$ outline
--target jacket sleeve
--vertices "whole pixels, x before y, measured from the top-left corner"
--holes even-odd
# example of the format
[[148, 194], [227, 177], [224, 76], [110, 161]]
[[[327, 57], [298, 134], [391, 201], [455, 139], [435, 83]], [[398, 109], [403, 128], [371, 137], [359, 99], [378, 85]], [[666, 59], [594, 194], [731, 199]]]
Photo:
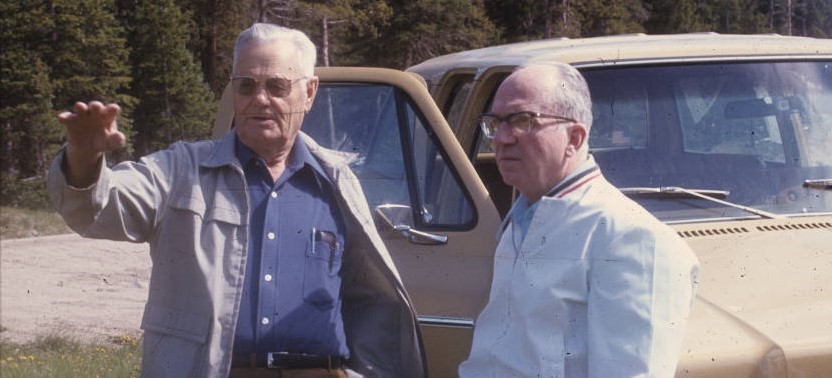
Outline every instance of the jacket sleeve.
[[629, 227], [593, 241], [595, 255], [591, 262], [588, 301], [588, 377], [673, 377], [684, 337], [688, 316], [694, 293], [698, 266], [695, 257], [686, 244], [664, 225], [658, 224], [642, 227]]
[[62, 148], [54, 160], [49, 170], [47, 180], [48, 191], [54, 206], [69, 227], [84, 237], [137, 242], [145, 242], [150, 237], [159, 216], [159, 210], [170, 188], [169, 178], [173, 177], [175, 160], [171, 149], [143, 157], [139, 162], [123, 162], [111, 168], [107, 167], [106, 161], [102, 160], [97, 182], [87, 188], [76, 188], [68, 185], [63, 169], [63, 163], [66, 148]]

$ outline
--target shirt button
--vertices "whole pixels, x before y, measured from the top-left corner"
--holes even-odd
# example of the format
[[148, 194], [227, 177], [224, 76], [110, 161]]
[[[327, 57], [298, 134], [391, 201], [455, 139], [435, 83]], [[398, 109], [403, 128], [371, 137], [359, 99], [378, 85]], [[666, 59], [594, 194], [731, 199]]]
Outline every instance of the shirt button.
[[269, 232], [267, 235], [268, 239], [271, 240], [275, 239], [275, 234], [273, 232]]
[[266, 274], [264, 277], [265, 281], [269, 282], [272, 281], [272, 277], [273, 278], [271, 274]]
[[268, 317], [263, 317], [261, 320], [261, 324], [264, 325], [268, 325], [269, 323], [270, 322]]
[[271, 192], [271, 197], [273, 198], [277, 198], [277, 193], [274, 191]]

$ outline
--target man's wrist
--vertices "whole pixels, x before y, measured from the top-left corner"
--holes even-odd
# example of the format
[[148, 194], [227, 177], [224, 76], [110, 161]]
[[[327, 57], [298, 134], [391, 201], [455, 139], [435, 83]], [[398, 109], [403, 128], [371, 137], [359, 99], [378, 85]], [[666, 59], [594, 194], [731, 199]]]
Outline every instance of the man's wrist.
[[103, 160], [104, 153], [88, 154], [79, 154], [77, 150], [74, 150], [72, 146], [68, 144], [66, 147], [61, 168], [69, 186], [79, 189], [89, 188], [97, 181]]

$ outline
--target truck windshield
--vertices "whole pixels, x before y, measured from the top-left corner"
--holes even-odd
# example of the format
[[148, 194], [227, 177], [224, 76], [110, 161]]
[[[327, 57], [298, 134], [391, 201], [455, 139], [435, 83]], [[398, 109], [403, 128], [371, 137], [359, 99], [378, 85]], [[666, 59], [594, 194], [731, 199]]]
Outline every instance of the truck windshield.
[[[607, 179], [618, 187], [675, 187], [727, 191], [726, 201], [783, 216], [797, 216], [803, 214], [832, 213], [832, 191], [804, 184], [806, 180], [832, 179], [832, 60], [672, 65], [602, 68], [583, 70], [592, 92], [594, 121], [590, 133], [590, 148]], [[689, 196], [632, 196], [661, 220], [672, 222], [694, 221], [705, 218], [737, 218], [753, 216], [748, 211]]]

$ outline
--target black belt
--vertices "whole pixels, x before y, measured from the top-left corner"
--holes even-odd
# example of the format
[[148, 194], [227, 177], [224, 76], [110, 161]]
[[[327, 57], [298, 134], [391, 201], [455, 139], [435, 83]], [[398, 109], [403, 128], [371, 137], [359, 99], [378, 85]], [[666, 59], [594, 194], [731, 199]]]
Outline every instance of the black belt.
[[325, 368], [328, 369], [339, 369], [346, 364], [343, 357], [339, 356], [288, 353], [284, 352], [273, 352], [271, 353], [265, 353], [252, 354], [248, 356], [235, 356], [232, 360], [232, 368], [240, 368], [249, 367], [256, 368], [293, 369]]

